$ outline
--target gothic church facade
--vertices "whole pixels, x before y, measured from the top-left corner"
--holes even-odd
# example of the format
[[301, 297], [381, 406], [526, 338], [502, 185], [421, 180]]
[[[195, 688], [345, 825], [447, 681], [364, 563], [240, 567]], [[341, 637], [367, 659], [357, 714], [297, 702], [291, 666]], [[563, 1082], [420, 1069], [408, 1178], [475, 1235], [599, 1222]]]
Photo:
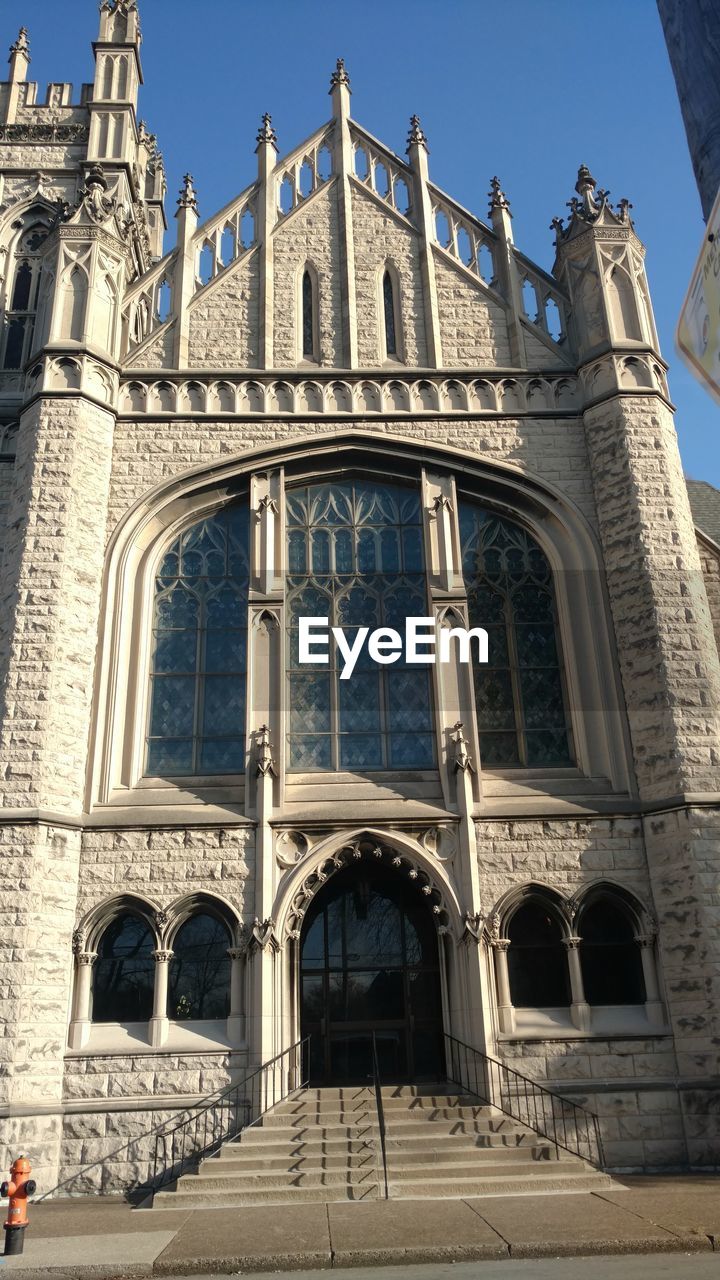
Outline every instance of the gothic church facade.
[[[548, 274], [515, 246], [509, 201], [494, 178], [485, 222], [432, 183], [424, 130], [414, 116], [403, 159], [355, 122], [345, 64], [332, 73], [329, 120], [283, 155], [268, 115], [259, 124], [256, 175], [241, 195], [203, 223], [189, 176], [177, 201], [175, 246], [165, 253], [165, 171], [155, 138], [137, 117], [141, 35], [135, 0], [104, 0], [91, 85], [50, 84], [44, 102], [28, 77], [29, 37], [21, 30], [0, 95], [0, 673], [2, 1164], [27, 1149], [44, 1189], [94, 1164], [81, 1185], [121, 1188], [144, 1173], [128, 1142], [310, 1035], [304, 1067], [317, 1084], [366, 1076], [373, 1029], [386, 1079], [420, 1081], [444, 1075], [448, 1043], [465, 1042], [586, 1107], [599, 1118], [608, 1164], [617, 1169], [712, 1167], [720, 1163], [720, 686], [717, 534], [693, 523], [638, 237], [625, 200], [614, 208], [583, 166], [567, 221], [555, 220], [556, 262]], [[482, 625], [490, 638], [487, 664], [360, 663], [352, 678], [301, 660], [297, 630], [304, 615], [349, 628], [400, 626], [408, 616], [431, 616], [438, 630]]]

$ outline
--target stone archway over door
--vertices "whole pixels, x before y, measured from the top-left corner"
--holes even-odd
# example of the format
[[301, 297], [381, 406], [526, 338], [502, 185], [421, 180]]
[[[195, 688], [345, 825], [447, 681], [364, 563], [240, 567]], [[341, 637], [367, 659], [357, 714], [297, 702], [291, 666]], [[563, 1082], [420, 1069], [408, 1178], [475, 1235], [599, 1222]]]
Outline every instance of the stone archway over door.
[[439, 938], [434, 916], [416, 885], [378, 862], [362, 859], [339, 870], [315, 896], [305, 918], [300, 939], [300, 991], [302, 1036], [310, 1035], [309, 1070], [311, 1084], [366, 1084], [372, 1073], [372, 1036], [375, 1031], [381, 1078], [388, 1082], [436, 1080], [444, 1076], [443, 1030]]

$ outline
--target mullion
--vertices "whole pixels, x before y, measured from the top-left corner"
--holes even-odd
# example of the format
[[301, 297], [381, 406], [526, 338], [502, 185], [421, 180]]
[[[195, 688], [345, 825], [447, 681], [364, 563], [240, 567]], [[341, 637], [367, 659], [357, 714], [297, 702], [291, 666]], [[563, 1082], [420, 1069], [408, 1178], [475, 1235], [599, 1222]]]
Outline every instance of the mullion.
[[193, 741], [193, 773], [197, 774], [199, 770], [201, 750], [204, 707], [205, 681], [205, 670], [207, 623], [206, 607], [207, 603], [207, 583], [205, 583], [205, 590], [200, 598], [199, 622], [196, 646], [196, 679], [195, 683]]
[[515, 732], [520, 765], [527, 767], [527, 746], [525, 733], [524, 712], [522, 700], [515, 620], [515, 613], [511, 595], [507, 592], [505, 599], [506, 634], [515, 720]]

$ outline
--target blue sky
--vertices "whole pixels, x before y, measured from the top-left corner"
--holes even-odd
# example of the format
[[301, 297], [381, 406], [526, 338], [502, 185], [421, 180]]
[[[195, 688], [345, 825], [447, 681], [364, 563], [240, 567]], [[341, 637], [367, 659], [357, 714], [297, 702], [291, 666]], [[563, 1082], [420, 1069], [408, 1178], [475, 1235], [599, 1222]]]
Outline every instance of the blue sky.
[[[517, 244], [547, 270], [552, 265], [551, 217], [565, 214], [580, 163], [589, 165], [600, 186], [631, 200], [638, 233], [648, 248], [647, 266], [663, 352], [670, 365], [670, 382], [686, 473], [720, 486], [720, 411], [674, 354], [673, 332], [702, 238], [703, 224], [673, 80], [654, 0], [403, 0], [144, 0], [140, 0], [144, 39], [140, 113], [157, 134], [168, 170], [170, 230], [165, 248], [173, 245], [175, 196], [185, 170], [195, 174], [202, 218], [208, 217], [254, 179], [254, 141], [261, 112], [271, 111], [282, 151], [290, 150], [329, 116], [328, 83], [337, 56], [344, 55], [352, 80], [354, 117], [399, 154], [404, 154], [409, 115], [417, 111], [429, 140], [431, 178], [463, 204], [485, 218], [490, 177], [497, 172], [511, 201]], [[97, 32], [97, 4], [90, 0], [2, 0], [0, 42], [10, 43], [22, 23], [30, 28], [33, 80], [92, 80], [91, 41]]]

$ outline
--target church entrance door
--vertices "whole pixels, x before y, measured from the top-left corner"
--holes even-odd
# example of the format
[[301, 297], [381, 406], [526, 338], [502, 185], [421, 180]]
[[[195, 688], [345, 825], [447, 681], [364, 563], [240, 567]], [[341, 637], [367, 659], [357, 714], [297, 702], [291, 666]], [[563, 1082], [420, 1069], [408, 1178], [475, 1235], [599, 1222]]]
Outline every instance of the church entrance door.
[[444, 1068], [438, 934], [432, 914], [411, 881], [403, 879], [379, 865], [364, 861], [339, 871], [317, 895], [308, 910], [301, 936], [301, 1035], [310, 1037], [310, 1083], [315, 1084], [365, 1084], [372, 1075], [372, 1032], [376, 1034], [380, 1074], [384, 1083], [442, 1079]]

